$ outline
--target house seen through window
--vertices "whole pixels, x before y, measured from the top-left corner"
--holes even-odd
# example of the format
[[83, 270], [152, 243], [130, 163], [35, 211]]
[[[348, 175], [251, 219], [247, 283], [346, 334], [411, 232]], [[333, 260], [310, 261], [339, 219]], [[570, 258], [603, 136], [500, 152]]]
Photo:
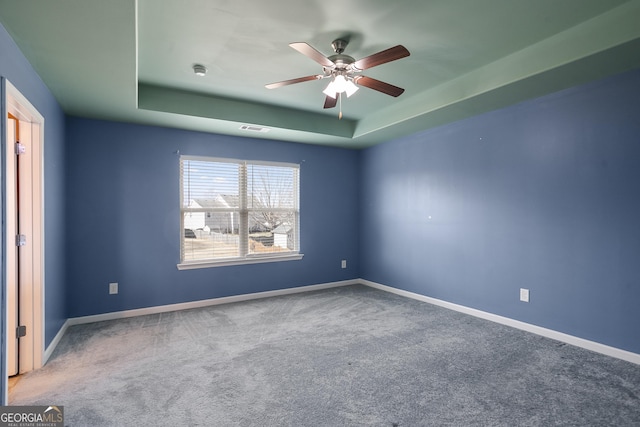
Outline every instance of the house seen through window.
[[181, 190], [181, 263], [228, 262], [236, 263], [262, 261], [298, 254], [299, 250], [299, 165], [293, 164], [182, 156], [180, 160]]

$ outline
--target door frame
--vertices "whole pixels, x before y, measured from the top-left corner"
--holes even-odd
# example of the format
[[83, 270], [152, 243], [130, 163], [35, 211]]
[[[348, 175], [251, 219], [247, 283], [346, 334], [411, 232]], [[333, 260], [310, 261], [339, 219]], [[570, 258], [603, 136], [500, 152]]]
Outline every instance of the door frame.
[[[32, 255], [32, 271], [33, 277], [32, 286], [20, 290], [20, 324], [27, 326], [27, 340], [21, 337], [20, 366], [20, 374], [42, 367], [44, 359], [44, 213], [44, 172], [43, 168], [44, 144], [44, 118], [38, 111], [5, 77], [3, 83], [5, 97], [4, 101], [3, 120], [5, 125], [2, 137], [3, 141], [2, 170], [4, 188], [2, 189], [3, 205], [2, 215], [6, 223], [16, 219], [7, 217], [7, 203], [6, 196], [9, 186], [15, 185], [15, 176], [7, 176], [7, 162], [14, 161], [14, 148], [7, 142], [8, 112], [15, 116], [20, 120], [31, 124], [31, 140], [32, 160], [30, 164], [32, 187], [32, 219], [33, 235], [31, 239]], [[3, 264], [6, 268], [7, 251], [15, 248], [14, 236], [7, 236], [4, 228], [5, 245], [2, 252]], [[8, 324], [8, 314], [6, 297], [7, 273], [5, 269], [2, 276], [4, 301], [3, 307], [4, 325]], [[10, 334], [5, 330], [3, 376], [7, 373], [7, 345]], [[5, 379], [4, 400], [8, 398]]]

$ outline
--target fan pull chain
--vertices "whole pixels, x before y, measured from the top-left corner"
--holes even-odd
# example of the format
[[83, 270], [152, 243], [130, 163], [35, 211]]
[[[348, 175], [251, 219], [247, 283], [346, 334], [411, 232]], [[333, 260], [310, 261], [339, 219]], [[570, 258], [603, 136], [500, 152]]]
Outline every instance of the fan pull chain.
[[343, 119], [342, 118], [342, 96], [338, 95], [339, 99], [339, 120]]

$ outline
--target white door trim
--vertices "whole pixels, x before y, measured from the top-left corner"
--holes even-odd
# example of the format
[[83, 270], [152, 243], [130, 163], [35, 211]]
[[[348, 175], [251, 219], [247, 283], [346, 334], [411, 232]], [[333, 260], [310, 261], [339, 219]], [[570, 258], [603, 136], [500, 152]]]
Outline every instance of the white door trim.
[[[6, 225], [3, 233], [6, 238], [5, 256], [3, 261], [5, 268], [5, 274], [4, 283], [6, 283], [5, 289], [6, 325], [6, 352], [4, 355], [6, 359], [6, 373], [8, 376], [15, 375], [18, 369], [18, 346], [13, 337], [12, 331], [15, 331], [18, 325], [18, 308], [16, 303], [18, 300], [18, 289], [16, 281], [17, 269], [17, 252], [10, 244], [11, 236], [16, 236], [16, 220], [15, 203], [11, 203], [10, 201], [16, 200], [16, 185], [11, 181], [6, 187], [3, 203], [4, 209], [4, 215], [7, 219], [5, 223]], [[10, 119], [6, 121], [6, 143], [7, 147], [15, 143], [16, 137], [19, 127], [16, 120]], [[6, 166], [5, 171], [6, 176], [15, 177], [16, 173], [15, 168], [15, 162], [9, 160], [15, 156], [8, 157], [8, 147], [4, 152]]]
[[[20, 374], [25, 372], [42, 367], [44, 351], [44, 187], [43, 183], [44, 173], [43, 169], [44, 123], [44, 118], [36, 109], [9, 81], [5, 79], [5, 99], [6, 111], [5, 116], [1, 119], [7, 123], [7, 112], [19, 118], [21, 122], [28, 126], [27, 134], [31, 134], [30, 147], [30, 153], [31, 185], [33, 197], [28, 201], [31, 205], [33, 214], [30, 222], [31, 234], [28, 238], [28, 243], [33, 249], [32, 266], [28, 267], [32, 285], [21, 290], [20, 301], [21, 323], [27, 327], [27, 337], [21, 338], [20, 365]], [[7, 145], [5, 152], [5, 162], [14, 161], [14, 147]], [[14, 236], [6, 236], [6, 252], [15, 248]], [[15, 177], [7, 174], [5, 184], [8, 187], [15, 185]], [[9, 332], [15, 334], [15, 331], [7, 331], [7, 339], [11, 336]], [[7, 222], [16, 220], [7, 216]]]

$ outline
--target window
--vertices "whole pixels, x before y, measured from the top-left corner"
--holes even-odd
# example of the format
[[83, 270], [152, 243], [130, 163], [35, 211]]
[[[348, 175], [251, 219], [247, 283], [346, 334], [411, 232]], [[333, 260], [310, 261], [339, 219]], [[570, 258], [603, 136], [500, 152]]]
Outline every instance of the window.
[[181, 198], [181, 258], [180, 269], [212, 266], [300, 259], [299, 248], [299, 164], [245, 161], [229, 159], [180, 156]]

